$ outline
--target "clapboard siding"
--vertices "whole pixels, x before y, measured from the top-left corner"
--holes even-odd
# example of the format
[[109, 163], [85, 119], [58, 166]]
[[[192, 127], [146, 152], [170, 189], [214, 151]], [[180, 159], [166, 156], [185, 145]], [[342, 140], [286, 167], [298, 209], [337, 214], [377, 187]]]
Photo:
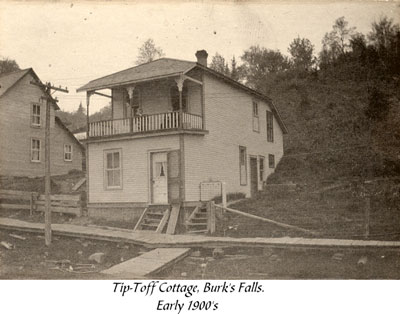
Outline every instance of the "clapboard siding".
[[[89, 147], [89, 203], [107, 203], [130, 202], [142, 202], [147, 203], [150, 199], [149, 168], [149, 156], [151, 151], [159, 150], [163, 151], [179, 149], [179, 139], [177, 135], [165, 136], [107, 142], [91, 143]], [[122, 189], [112, 190], [106, 190], [104, 183], [104, 150], [121, 149], [122, 155]]]
[[[44, 94], [40, 88], [29, 83], [34, 79], [29, 73], [5, 94], [0, 100], [0, 175], [17, 176], [44, 176], [44, 151], [45, 129], [45, 102], [41, 101], [41, 127], [31, 127], [31, 103], [40, 103], [40, 99]], [[52, 162], [51, 166], [52, 174], [63, 174], [72, 169], [82, 169], [82, 163], [81, 150], [75, 142], [65, 131], [55, 124], [55, 112], [53, 107], [51, 107], [50, 117], [51, 139], [51, 154]], [[41, 139], [41, 161], [37, 163], [31, 161], [31, 138]], [[63, 161], [63, 143], [71, 143], [74, 147], [74, 156], [76, 160], [67, 163]]]
[[[254, 98], [241, 90], [232, 87], [206, 74], [203, 83], [205, 95], [205, 115], [208, 134], [203, 137], [185, 136], [185, 169], [186, 176], [185, 181], [186, 201], [198, 201], [200, 197], [199, 182], [213, 180], [226, 182], [227, 192], [241, 192], [250, 195], [250, 171], [249, 156], [265, 156], [265, 178], [275, 170], [268, 167], [268, 154], [275, 154], [276, 165], [283, 154], [283, 135], [278, 123], [274, 119], [274, 143], [267, 142], [266, 125], [266, 109], [270, 110], [269, 106], [263, 101]], [[240, 186], [239, 157], [239, 146], [247, 147], [247, 185]], [[253, 131], [252, 120], [252, 100], [257, 100], [259, 107], [259, 133]], [[259, 182], [260, 189], [263, 182]]]

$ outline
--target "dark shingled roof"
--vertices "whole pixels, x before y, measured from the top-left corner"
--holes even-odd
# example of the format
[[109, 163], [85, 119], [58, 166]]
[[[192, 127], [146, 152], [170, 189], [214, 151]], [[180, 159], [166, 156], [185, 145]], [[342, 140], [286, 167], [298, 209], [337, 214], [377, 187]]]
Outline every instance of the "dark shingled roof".
[[94, 80], [91, 81], [85, 85], [77, 89], [77, 91], [91, 91], [114, 86], [127, 84], [145, 80], [161, 78], [178, 75], [186, 72], [196, 66], [196, 62], [185, 61], [181, 60], [166, 58], [162, 58], [151, 62], [143, 64]]

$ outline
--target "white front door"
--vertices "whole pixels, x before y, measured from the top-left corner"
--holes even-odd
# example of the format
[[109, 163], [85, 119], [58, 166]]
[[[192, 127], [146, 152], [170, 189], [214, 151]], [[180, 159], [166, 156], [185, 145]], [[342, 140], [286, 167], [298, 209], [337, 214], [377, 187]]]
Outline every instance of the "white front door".
[[167, 177], [168, 179], [167, 158], [167, 153], [153, 153], [152, 156], [152, 198], [154, 204], [164, 204], [168, 203], [168, 184]]

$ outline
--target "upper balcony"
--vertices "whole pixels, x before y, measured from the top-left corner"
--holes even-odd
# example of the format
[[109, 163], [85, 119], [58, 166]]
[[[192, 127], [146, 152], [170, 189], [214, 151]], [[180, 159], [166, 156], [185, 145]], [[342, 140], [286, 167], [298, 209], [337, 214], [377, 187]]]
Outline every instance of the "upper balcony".
[[121, 135], [134, 135], [183, 130], [190, 131], [203, 131], [203, 120], [201, 116], [191, 113], [174, 111], [172, 112], [150, 114], [146, 114], [129, 118], [108, 120], [89, 123], [89, 138], [100, 138]]

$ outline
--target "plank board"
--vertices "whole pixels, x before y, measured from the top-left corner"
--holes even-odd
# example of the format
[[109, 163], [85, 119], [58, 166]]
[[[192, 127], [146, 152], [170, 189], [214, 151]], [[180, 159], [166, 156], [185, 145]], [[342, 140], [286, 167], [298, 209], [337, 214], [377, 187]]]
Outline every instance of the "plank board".
[[103, 274], [120, 276], [134, 278], [139, 278], [162, 271], [173, 264], [187, 256], [190, 252], [190, 248], [159, 248], [148, 252], [142, 255], [116, 265], [108, 269], [102, 271]]
[[169, 234], [175, 234], [175, 231], [177, 223], [179, 216], [180, 209], [180, 205], [179, 204], [177, 205], [172, 205], [172, 208], [168, 224], [166, 233]]
[[11, 204], [1, 203], [0, 206], [1, 209], [29, 209], [32, 207], [28, 204]]

